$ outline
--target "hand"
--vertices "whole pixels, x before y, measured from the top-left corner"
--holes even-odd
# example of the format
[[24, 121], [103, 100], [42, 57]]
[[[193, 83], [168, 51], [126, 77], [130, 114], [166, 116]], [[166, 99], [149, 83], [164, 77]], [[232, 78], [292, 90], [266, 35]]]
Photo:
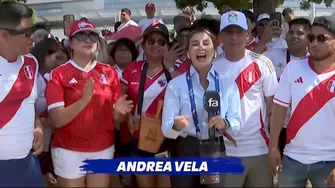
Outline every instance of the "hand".
[[329, 187], [335, 187], [335, 169], [333, 169], [330, 174], [327, 178], [327, 180], [326, 180]]
[[44, 147], [43, 136], [43, 131], [41, 127], [36, 127], [38, 128], [35, 128], [33, 133], [34, 135], [33, 148], [34, 150], [33, 155], [37, 156], [38, 155], [43, 152]]
[[272, 34], [273, 30], [272, 26], [269, 24], [265, 25], [264, 26], [264, 30], [261, 36], [260, 37], [260, 41], [261, 43], [266, 45], [268, 43], [272, 40], [273, 36]]
[[85, 102], [89, 102], [91, 99], [93, 95], [94, 91], [94, 81], [92, 77], [90, 77], [86, 82], [86, 83], [83, 89], [83, 96], [82, 98]]
[[210, 128], [214, 126], [216, 129], [221, 130], [225, 130], [226, 128], [226, 124], [225, 122], [220, 115], [218, 115], [216, 116], [211, 118], [208, 123], [208, 127]]
[[187, 115], [180, 115], [182, 116], [177, 116], [174, 118], [174, 122], [173, 129], [177, 130], [175, 131], [180, 131], [187, 127], [189, 123], [189, 118], [191, 118]]
[[131, 115], [130, 115], [128, 119], [128, 126], [131, 134], [133, 134], [133, 132], [138, 130], [139, 128], [140, 122], [140, 118], [136, 118], [135, 116]]
[[274, 149], [270, 149], [268, 156], [268, 164], [270, 172], [275, 176], [281, 168], [281, 156], [280, 152], [278, 148], [272, 148]]
[[185, 49], [183, 48], [179, 48], [179, 44], [177, 43], [175, 43], [167, 52], [165, 57], [166, 57], [164, 62], [166, 67], [168, 68], [175, 65], [176, 60], [185, 53]]
[[116, 101], [115, 106], [115, 111], [124, 115], [127, 113], [131, 112], [131, 111], [133, 107], [133, 101], [129, 100], [126, 100], [127, 96], [128, 95], [124, 95], [122, 96]]

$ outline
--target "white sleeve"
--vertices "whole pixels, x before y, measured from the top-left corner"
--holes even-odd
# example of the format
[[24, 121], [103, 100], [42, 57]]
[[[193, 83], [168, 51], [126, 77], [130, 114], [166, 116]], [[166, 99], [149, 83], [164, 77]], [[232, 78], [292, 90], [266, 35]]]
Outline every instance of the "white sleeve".
[[291, 102], [291, 92], [289, 78], [289, 69], [290, 65], [288, 65], [284, 70], [280, 78], [280, 79], [273, 101], [277, 104], [285, 107], [289, 107]]
[[171, 139], [175, 139], [180, 135], [182, 131], [177, 131], [173, 129], [174, 122], [174, 118], [179, 115], [180, 115], [180, 96], [177, 88], [176, 87], [177, 82], [176, 82], [171, 81], [168, 85], [166, 89], [164, 100], [163, 110], [162, 119], [162, 124], [161, 129], [164, 136]]
[[264, 56], [261, 59], [263, 64], [262, 73], [262, 84], [263, 90], [265, 97], [267, 97], [274, 96], [276, 88], [278, 84], [276, 73], [273, 65], [270, 59]]

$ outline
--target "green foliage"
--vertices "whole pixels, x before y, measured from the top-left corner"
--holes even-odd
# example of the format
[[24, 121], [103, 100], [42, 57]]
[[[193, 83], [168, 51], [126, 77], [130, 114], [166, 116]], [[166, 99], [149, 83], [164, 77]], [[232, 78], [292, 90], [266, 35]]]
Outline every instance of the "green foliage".
[[313, 2], [317, 4], [321, 4], [324, 3], [326, 7], [331, 7], [331, 4], [335, 1], [333, 0], [302, 0], [302, 2], [300, 4], [300, 8], [303, 10], [307, 10], [311, 8], [311, 5]]
[[[225, 8], [240, 9], [248, 9], [252, 8], [252, 2], [249, 0], [175, 0], [175, 1], [177, 8], [182, 9], [186, 7], [187, 6], [196, 6], [197, 10], [201, 11], [205, 8], [207, 8], [207, 2], [212, 2], [217, 9], [220, 10]], [[303, 10], [307, 10], [311, 8], [311, 3], [315, 2], [313, 3], [319, 4], [324, 3], [326, 7], [331, 7], [331, 4], [335, 1], [333, 0], [301, 0], [300, 7]], [[275, 6], [277, 7], [283, 4], [285, 0], [274, 0], [275, 2]]]

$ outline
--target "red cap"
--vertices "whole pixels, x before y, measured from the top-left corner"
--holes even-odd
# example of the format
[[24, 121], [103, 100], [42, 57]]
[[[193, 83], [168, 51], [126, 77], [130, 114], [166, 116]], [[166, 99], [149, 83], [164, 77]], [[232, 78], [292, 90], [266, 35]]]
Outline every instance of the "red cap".
[[153, 3], [147, 3], [145, 7], [146, 8], [155, 8], [155, 4]]
[[94, 32], [95, 33], [99, 34], [99, 32], [96, 28], [94, 24], [86, 20], [78, 20], [80, 21], [76, 21], [71, 25], [70, 29], [69, 36], [70, 37], [79, 32], [86, 31]]

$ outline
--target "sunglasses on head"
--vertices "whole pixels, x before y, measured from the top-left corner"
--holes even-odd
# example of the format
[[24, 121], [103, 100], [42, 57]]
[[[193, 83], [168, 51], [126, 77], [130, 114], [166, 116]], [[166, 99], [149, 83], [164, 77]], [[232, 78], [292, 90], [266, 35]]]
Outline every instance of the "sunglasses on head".
[[166, 41], [165, 39], [157, 38], [159, 39], [155, 38], [150, 38], [147, 40], [147, 44], [149, 45], [153, 45], [157, 42], [158, 45], [161, 46], [165, 46], [167, 42]]
[[80, 41], [87, 41], [88, 39], [92, 42], [97, 42], [99, 39], [99, 35], [97, 33], [89, 32], [91, 33], [80, 32], [78, 34], [77, 32], [74, 36], [73, 34], [73, 38], [75, 38]]
[[310, 34], [306, 37], [308, 37], [309, 42], [313, 43], [316, 39], [318, 41], [316, 42], [323, 43], [331, 39], [332, 39], [332, 37], [322, 34], [318, 35]]
[[31, 27], [29, 28], [18, 30], [6, 28], [0, 28], [1, 31], [1, 29], [6, 31], [11, 35], [17, 36], [21, 36], [29, 38], [33, 35], [35, 31], [35, 27]]

